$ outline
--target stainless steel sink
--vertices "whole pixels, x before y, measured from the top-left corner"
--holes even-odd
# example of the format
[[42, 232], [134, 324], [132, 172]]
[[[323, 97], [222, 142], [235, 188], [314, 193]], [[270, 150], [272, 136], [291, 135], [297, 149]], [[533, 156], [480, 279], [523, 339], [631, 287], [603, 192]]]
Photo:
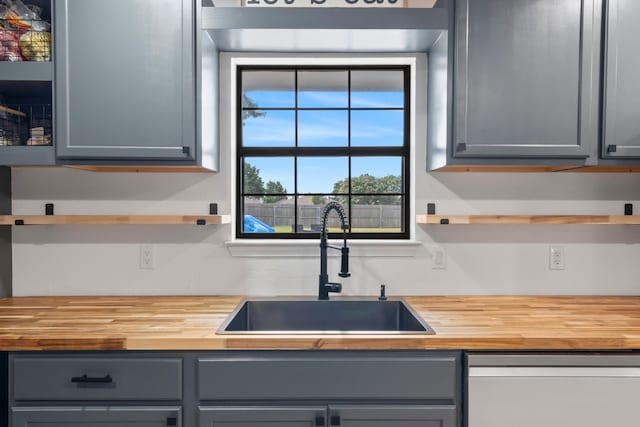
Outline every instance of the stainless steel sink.
[[421, 319], [405, 301], [400, 299], [381, 300], [373, 299], [335, 299], [331, 300], [279, 299], [251, 299], [243, 301], [225, 321], [217, 332], [223, 334], [329, 334], [333, 333], [372, 334], [436, 334], [433, 330]]

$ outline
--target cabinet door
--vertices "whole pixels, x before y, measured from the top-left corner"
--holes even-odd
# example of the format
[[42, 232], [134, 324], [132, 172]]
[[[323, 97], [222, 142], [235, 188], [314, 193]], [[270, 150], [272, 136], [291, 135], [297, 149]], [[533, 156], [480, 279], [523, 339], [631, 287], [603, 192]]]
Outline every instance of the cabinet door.
[[461, 158], [585, 158], [597, 151], [599, 90], [598, 85], [601, 0], [456, 0], [454, 88], [454, 133], [453, 156]]
[[296, 407], [257, 407], [250, 406], [246, 407], [199, 407], [199, 427], [281, 427], [285, 425], [288, 427], [322, 427], [327, 425], [325, 406]]
[[195, 155], [194, 17], [193, 2], [187, 0], [60, 0], [55, 3], [56, 41], [56, 93], [57, 155], [62, 158], [145, 160], [191, 160]]
[[469, 369], [469, 416], [468, 427], [604, 427], [623, 427], [637, 425], [640, 418], [640, 408], [637, 403], [640, 390], [640, 368], [632, 367], [567, 367], [545, 366], [543, 367], [482, 367]]
[[159, 427], [174, 426], [178, 427], [182, 425], [180, 408], [167, 408], [145, 407], [132, 408], [116, 407], [24, 407], [11, 409], [12, 427], [94, 427], [98, 426], [103, 427]]
[[347, 427], [457, 427], [456, 406], [431, 406], [409, 405], [375, 405], [370, 406], [356, 405], [330, 405], [329, 410], [329, 425]]
[[637, 42], [640, 35], [640, 29], [637, 24], [640, 19], [640, 3], [636, 0], [609, 0], [607, 8], [607, 22], [605, 97], [603, 158], [640, 158], [640, 90], [640, 85], [637, 80], [640, 75], [640, 47]]

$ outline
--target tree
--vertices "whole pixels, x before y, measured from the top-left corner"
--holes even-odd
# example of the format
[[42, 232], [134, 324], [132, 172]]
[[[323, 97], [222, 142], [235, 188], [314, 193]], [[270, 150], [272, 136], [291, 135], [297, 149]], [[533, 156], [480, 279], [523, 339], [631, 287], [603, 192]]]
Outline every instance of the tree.
[[328, 201], [327, 197], [325, 196], [314, 195], [313, 197], [312, 195], [312, 201], [313, 205], [322, 205], [327, 203]]
[[264, 203], [275, 203], [281, 200], [287, 199], [284, 194], [288, 192], [284, 187], [279, 181], [275, 182], [271, 180], [267, 182], [264, 193], [269, 194], [264, 197]]
[[[355, 205], [398, 205], [401, 203], [400, 199], [396, 196], [376, 195], [372, 196], [364, 195], [357, 195], [357, 193], [400, 193], [402, 188], [401, 176], [389, 175], [379, 178], [368, 174], [364, 174], [351, 179], [351, 193], [356, 195], [352, 196], [351, 203]], [[349, 180], [345, 179], [334, 183], [333, 193], [349, 193]], [[347, 196], [336, 196], [332, 199], [342, 203], [347, 203]]]
[[[264, 184], [262, 179], [259, 174], [260, 170], [254, 166], [245, 161], [243, 169], [243, 181], [244, 193], [257, 194], [264, 194]], [[249, 196], [252, 198], [257, 199], [261, 199], [261, 196]]]
[[[285, 193], [288, 193], [285, 187], [278, 181], [268, 181], [265, 187], [262, 177], [260, 175], [260, 169], [245, 161], [244, 163], [243, 180], [244, 193], [255, 194], [252, 196], [247, 196], [247, 197], [258, 200], [263, 199], [265, 203], [274, 203], [281, 200], [286, 199]], [[262, 195], [267, 194], [269, 195], [262, 196]]]
[[243, 109], [242, 112], [242, 122], [244, 126], [246, 118], [255, 118], [264, 117], [266, 114], [266, 112], [257, 110], [252, 110], [247, 110], [243, 108], [257, 108], [257, 106], [253, 100], [243, 93], [242, 96], [243, 101], [242, 102]]

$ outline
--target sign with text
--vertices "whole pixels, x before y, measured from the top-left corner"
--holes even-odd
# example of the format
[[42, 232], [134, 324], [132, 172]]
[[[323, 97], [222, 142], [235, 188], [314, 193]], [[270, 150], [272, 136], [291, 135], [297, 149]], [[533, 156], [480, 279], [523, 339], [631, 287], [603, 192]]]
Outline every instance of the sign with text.
[[244, 6], [249, 7], [328, 7], [404, 7], [406, 0], [243, 0]]

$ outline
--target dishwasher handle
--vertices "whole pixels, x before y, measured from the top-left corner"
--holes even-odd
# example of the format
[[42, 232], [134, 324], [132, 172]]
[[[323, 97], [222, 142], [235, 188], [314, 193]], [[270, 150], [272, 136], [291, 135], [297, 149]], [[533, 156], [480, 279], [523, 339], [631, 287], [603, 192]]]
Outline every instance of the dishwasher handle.
[[512, 377], [516, 378], [531, 377], [546, 378], [561, 377], [570, 377], [577, 378], [582, 377], [586, 378], [590, 377], [629, 378], [640, 378], [640, 367], [589, 367], [585, 366], [573, 367], [561, 367], [544, 366], [540, 367], [469, 367], [469, 377]]

